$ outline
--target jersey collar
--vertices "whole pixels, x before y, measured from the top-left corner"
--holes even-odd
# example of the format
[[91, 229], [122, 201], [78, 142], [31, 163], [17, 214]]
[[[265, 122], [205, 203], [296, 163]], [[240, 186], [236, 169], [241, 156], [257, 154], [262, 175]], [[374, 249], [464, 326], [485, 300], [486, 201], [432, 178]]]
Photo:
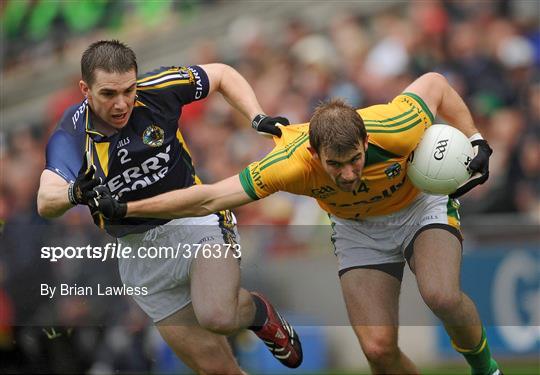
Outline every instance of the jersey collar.
[[386, 150], [372, 143], [368, 143], [368, 147], [367, 147], [365, 160], [364, 167], [377, 163], [386, 161], [390, 159], [400, 158], [401, 156], [397, 155]]
[[85, 100], [86, 109], [85, 114], [85, 131], [94, 141], [99, 142], [104, 140], [108, 137], [106, 135], [94, 129], [94, 128], [91, 122], [91, 109], [88, 104], [88, 100], [86, 98]]

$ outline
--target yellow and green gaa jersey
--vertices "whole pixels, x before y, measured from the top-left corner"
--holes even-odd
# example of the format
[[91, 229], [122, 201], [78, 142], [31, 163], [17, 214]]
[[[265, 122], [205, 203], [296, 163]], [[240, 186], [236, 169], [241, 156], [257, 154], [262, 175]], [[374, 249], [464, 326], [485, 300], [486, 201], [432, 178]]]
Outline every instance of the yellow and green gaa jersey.
[[283, 191], [316, 198], [320, 206], [329, 213], [344, 219], [356, 219], [393, 213], [409, 205], [419, 192], [406, 176], [406, 165], [408, 157], [418, 144], [426, 128], [433, 123], [433, 115], [421, 98], [411, 93], [403, 93], [388, 104], [371, 106], [357, 111], [363, 120], [369, 135], [369, 144], [366, 155], [366, 161], [360, 185], [354, 192], [342, 192], [324, 170], [319, 162], [313, 158], [308, 149], [309, 123], [283, 127], [281, 138], [274, 137], [277, 146], [263, 159], [250, 165], [240, 173], [240, 181], [246, 193], [254, 200], [263, 198], [277, 191]]

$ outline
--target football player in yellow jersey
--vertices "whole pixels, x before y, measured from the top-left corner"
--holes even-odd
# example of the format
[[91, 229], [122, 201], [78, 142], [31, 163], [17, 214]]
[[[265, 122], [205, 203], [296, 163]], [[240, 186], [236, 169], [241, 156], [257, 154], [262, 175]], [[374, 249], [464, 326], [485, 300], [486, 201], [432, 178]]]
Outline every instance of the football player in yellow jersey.
[[491, 356], [484, 330], [474, 303], [460, 289], [460, 266], [462, 255], [462, 245], [457, 201], [447, 196], [431, 196], [417, 190], [406, 177], [406, 160], [419, 142], [426, 128], [432, 124], [435, 115], [439, 115], [468, 136], [477, 153], [470, 165], [471, 170], [479, 172], [480, 177], [472, 178], [456, 192], [455, 196], [461, 195], [487, 179], [490, 148], [474, 126], [472, 117], [464, 102], [443, 76], [429, 72], [417, 79], [389, 104], [377, 105], [356, 111], [341, 101], [335, 100], [318, 107], [309, 124], [280, 127], [282, 135], [274, 138], [277, 147], [264, 158], [251, 164], [239, 174], [212, 185], [200, 185], [125, 204], [118, 203], [105, 188], [98, 188], [100, 196], [96, 201], [102, 213], [109, 217], [148, 217], [167, 218], [202, 215], [248, 203], [265, 197], [277, 191], [284, 191], [314, 197], [322, 208], [328, 212], [333, 225], [332, 239], [338, 261], [341, 285], [351, 323], [374, 373], [415, 374], [418, 370], [397, 345], [398, 329], [398, 300], [405, 261], [415, 274], [420, 293], [427, 306], [441, 319], [457, 351], [464, 355], [474, 374], [501, 374], [497, 364]]

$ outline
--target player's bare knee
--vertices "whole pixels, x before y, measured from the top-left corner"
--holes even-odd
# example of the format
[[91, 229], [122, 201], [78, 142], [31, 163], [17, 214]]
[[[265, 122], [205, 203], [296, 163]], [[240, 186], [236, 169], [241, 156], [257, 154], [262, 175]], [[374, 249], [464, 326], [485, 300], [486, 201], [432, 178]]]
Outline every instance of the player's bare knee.
[[381, 335], [374, 335], [374, 336], [364, 339], [362, 343], [362, 348], [365, 355], [369, 362], [380, 366], [394, 361], [399, 355], [399, 349], [396, 341], [392, 337]]
[[427, 292], [423, 293], [422, 296], [427, 306], [437, 315], [445, 315], [454, 311], [459, 308], [459, 307], [462, 302], [462, 293], [459, 291], [449, 291], [447, 292], [438, 290], [440, 291]]
[[384, 327], [381, 326], [377, 327], [361, 327], [363, 329], [355, 330], [364, 353], [369, 362], [376, 365], [383, 365], [389, 361], [393, 360], [399, 354], [399, 350], [397, 342], [397, 332], [393, 329], [388, 329], [391, 327]]

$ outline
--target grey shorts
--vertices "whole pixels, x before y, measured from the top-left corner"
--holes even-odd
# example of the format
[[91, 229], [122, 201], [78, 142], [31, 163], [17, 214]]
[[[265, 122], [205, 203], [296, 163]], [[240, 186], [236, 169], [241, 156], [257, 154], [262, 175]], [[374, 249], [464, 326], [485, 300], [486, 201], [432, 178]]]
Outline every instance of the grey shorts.
[[239, 238], [234, 217], [228, 210], [225, 214], [214, 214], [203, 217], [174, 219], [163, 225], [151, 229], [142, 233], [128, 235], [118, 239], [119, 245], [123, 247], [131, 246], [133, 257], [119, 258], [119, 272], [123, 284], [147, 292], [132, 296], [138, 304], [156, 323], [188, 305], [191, 301], [190, 288], [190, 270], [192, 262], [195, 257], [208, 256], [207, 252], [202, 252], [202, 246], [206, 244], [205, 249], [215, 245], [219, 247], [226, 244], [238, 243]]
[[421, 193], [411, 205], [395, 213], [376, 217], [371, 217], [361, 220], [347, 220], [330, 215], [333, 229], [332, 240], [339, 267], [340, 275], [346, 270], [365, 266], [404, 263], [409, 246], [419, 231], [430, 226], [438, 226], [443, 227], [460, 237], [459, 226], [458, 202], [446, 196], [437, 196]]

